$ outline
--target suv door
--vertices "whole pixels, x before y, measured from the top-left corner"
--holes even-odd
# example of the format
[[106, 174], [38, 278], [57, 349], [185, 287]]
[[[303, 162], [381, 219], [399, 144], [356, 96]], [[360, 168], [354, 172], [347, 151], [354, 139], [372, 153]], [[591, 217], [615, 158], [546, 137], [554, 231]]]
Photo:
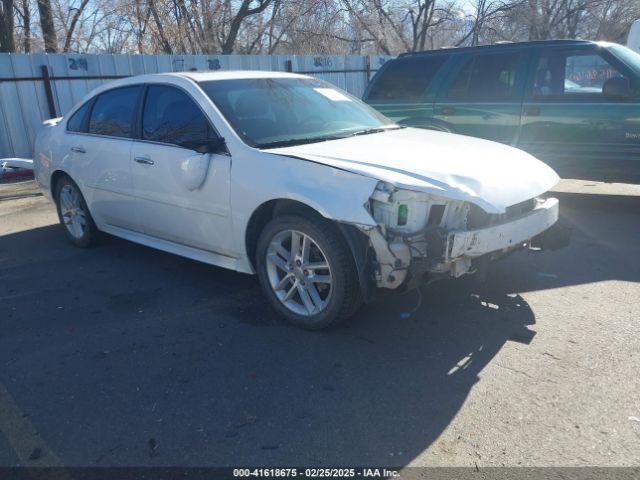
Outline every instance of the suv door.
[[139, 138], [133, 145], [131, 155], [133, 180], [139, 200], [139, 212], [144, 233], [157, 238], [217, 253], [225, 254], [231, 251], [230, 245], [229, 185], [231, 161], [228, 154], [199, 153], [193, 149], [202, 143], [218, 138], [216, 131], [192, 97], [179, 87], [165, 84], [151, 84], [147, 87], [141, 114]]
[[72, 177], [77, 180], [84, 194], [92, 215], [99, 226], [104, 225], [139, 231], [139, 225], [136, 213], [130, 167], [131, 138], [134, 118], [142, 87], [138, 85], [117, 88], [99, 94], [76, 111], [67, 124], [67, 140], [70, 150], [72, 170]]
[[625, 66], [606, 50], [595, 45], [583, 47], [540, 49], [536, 56], [523, 107], [522, 130], [518, 146], [554, 166], [562, 176], [592, 177], [597, 178], [616, 177], [616, 170], [633, 162], [632, 157], [638, 157], [638, 148], [628, 134], [637, 123], [639, 98], [616, 98], [606, 96], [607, 83], [625, 81], [632, 85], [632, 77]]
[[458, 64], [444, 82], [435, 104], [434, 115], [452, 132], [498, 141], [507, 144], [513, 144], [516, 140], [520, 122], [521, 106], [528, 52], [524, 50], [509, 50], [497, 52], [481, 52], [457, 56]]

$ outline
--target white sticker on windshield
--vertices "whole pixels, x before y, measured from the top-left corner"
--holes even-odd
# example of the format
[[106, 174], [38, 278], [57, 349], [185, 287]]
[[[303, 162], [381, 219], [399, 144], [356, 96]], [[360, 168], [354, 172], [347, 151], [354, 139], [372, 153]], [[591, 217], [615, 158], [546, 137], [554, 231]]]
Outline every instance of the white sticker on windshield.
[[333, 101], [351, 101], [351, 99], [345, 95], [338, 91], [331, 88], [314, 88], [314, 90], [329, 99]]

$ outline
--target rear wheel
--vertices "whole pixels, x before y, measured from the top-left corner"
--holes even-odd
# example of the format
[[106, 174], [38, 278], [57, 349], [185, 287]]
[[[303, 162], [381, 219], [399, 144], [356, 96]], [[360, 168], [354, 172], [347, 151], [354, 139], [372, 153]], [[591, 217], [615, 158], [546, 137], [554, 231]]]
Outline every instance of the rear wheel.
[[60, 222], [64, 228], [67, 238], [74, 244], [79, 247], [85, 248], [91, 245], [95, 238], [97, 230], [83, 196], [78, 187], [69, 177], [64, 176], [57, 182], [55, 190], [55, 196], [58, 216]]
[[263, 230], [258, 241], [256, 253], [256, 266], [260, 282], [268, 298], [276, 310], [292, 323], [313, 330], [325, 328], [339, 323], [349, 317], [356, 309], [359, 302], [359, 288], [355, 266], [348, 247], [334, 225], [326, 220], [298, 215], [288, 215], [274, 218]]

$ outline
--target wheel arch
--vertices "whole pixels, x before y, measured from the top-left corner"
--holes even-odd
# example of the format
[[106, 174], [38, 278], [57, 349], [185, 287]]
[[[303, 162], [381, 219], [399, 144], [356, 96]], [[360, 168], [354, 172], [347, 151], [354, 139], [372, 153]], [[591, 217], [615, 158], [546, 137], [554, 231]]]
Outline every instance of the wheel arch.
[[255, 271], [256, 265], [256, 252], [257, 242], [260, 234], [269, 221], [279, 216], [290, 214], [299, 214], [323, 219], [334, 224], [337, 230], [349, 248], [351, 256], [357, 271], [359, 282], [364, 301], [368, 301], [373, 298], [375, 288], [369, 258], [369, 243], [367, 237], [354, 226], [328, 218], [316, 209], [301, 201], [281, 198], [267, 201], [263, 203], [254, 210], [248, 222], [245, 234], [245, 249], [251, 266]]
[[316, 209], [301, 201], [283, 198], [269, 200], [263, 203], [256, 208], [251, 215], [245, 231], [245, 249], [252, 268], [255, 269], [255, 258], [257, 243], [260, 234], [269, 221], [278, 216], [295, 213], [314, 216], [320, 218], [327, 218]]
[[61, 178], [66, 177], [70, 178], [73, 182], [73, 180], [69, 174], [63, 170], [57, 169], [51, 174], [50, 181], [50, 187], [51, 197], [56, 201], [56, 190], [57, 184]]

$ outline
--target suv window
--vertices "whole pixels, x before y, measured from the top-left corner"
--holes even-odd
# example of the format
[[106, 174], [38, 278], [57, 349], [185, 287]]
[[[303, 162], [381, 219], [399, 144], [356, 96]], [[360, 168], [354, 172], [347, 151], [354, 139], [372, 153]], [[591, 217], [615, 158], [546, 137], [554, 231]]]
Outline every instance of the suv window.
[[391, 61], [379, 75], [368, 93], [367, 100], [389, 101], [394, 100], [419, 100], [431, 83], [436, 74], [449, 57], [445, 55], [433, 55], [401, 58]]
[[507, 52], [503, 53], [479, 55], [469, 58], [458, 73], [447, 93], [447, 98], [453, 100], [482, 101], [504, 101], [515, 100], [517, 96], [516, 88], [516, 77], [521, 58], [521, 54], [517, 52]]
[[532, 98], [539, 100], [551, 99], [586, 98], [591, 100], [595, 97], [601, 97], [604, 85], [608, 79], [624, 76], [616, 68], [598, 54], [591, 53], [569, 52], [556, 51], [543, 54], [538, 61], [532, 88]]
[[191, 148], [197, 143], [207, 140], [215, 139], [216, 135], [204, 114], [191, 97], [181, 90], [174, 87], [163, 85], [150, 85], [147, 92], [143, 114], [142, 125], [142, 139], [175, 145], [183, 147]]
[[67, 130], [73, 132], [86, 132], [87, 130], [86, 121], [85, 123], [87, 113], [92, 102], [88, 101], [77, 110], [69, 119], [67, 123]]
[[96, 100], [92, 109], [89, 122], [89, 133], [119, 137], [130, 137], [132, 129], [132, 122], [137, 101], [141, 86], [133, 86], [115, 89], [108, 91], [99, 95]]

